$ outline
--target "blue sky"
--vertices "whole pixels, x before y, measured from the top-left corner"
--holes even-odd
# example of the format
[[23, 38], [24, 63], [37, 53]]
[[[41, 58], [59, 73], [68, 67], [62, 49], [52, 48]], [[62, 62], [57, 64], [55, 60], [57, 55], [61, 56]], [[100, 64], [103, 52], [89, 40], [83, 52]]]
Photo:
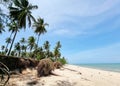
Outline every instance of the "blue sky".
[[[61, 41], [62, 47], [61, 51], [62, 55], [66, 57], [69, 63], [103, 63], [116, 62], [120, 62], [120, 0], [31, 0], [29, 1], [33, 4], [37, 4], [39, 7], [39, 9], [33, 11], [33, 14], [36, 18], [41, 17], [49, 24], [49, 27], [47, 27], [47, 31], [48, 31], [46, 34], [41, 36], [40, 43], [39, 45], [42, 45], [46, 40], [50, 41], [52, 49], [53, 47], [57, 41]], [[27, 32], [21, 31], [17, 36], [17, 40], [23, 36], [27, 37], [36, 34], [33, 34], [32, 30], [29, 29], [25, 31]], [[1, 34], [0, 39], [5, 39], [6, 36], [9, 36], [7, 35], [2, 35]]]

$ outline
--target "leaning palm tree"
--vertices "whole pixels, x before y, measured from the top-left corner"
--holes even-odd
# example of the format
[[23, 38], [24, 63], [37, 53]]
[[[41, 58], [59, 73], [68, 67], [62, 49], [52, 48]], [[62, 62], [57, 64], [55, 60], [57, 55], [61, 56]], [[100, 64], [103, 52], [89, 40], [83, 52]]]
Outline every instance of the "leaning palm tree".
[[47, 32], [46, 28], [44, 27], [49, 25], [46, 23], [44, 23], [44, 19], [40, 18], [39, 17], [35, 23], [34, 21], [33, 28], [35, 29], [34, 32], [38, 35], [37, 44], [38, 46], [39, 39], [41, 34], [43, 34]]
[[35, 21], [34, 16], [33, 18], [31, 10], [36, 9], [39, 7], [37, 5], [33, 5], [28, 2], [28, 0], [13, 0], [13, 5], [9, 7], [10, 13], [10, 17], [14, 19], [13, 20], [19, 21], [18, 22], [18, 26], [19, 24], [20, 28], [24, 28], [25, 30], [26, 26], [26, 20], [28, 20], [28, 25], [31, 26], [31, 18], [34, 22]]
[[[18, 26], [16, 22], [13, 22], [12, 25], [12, 27], [14, 31], [14, 35], [12, 40], [10, 48], [7, 55], [10, 55], [11, 50], [14, 42], [17, 34], [20, 28]], [[12, 31], [12, 32], [13, 32], [13, 31]]]
[[8, 50], [8, 46], [11, 42], [13, 40], [9, 37], [5, 39], [7, 40], [5, 41], [7, 44], [5, 50], [6, 54]]
[[15, 28], [16, 22], [12, 21], [10, 21], [12, 22], [7, 24], [7, 25], [9, 29], [8, 30], [10, 33], [11, 31], [10, 38], [11, 38], [14, 32], [15, 34], [16, 30], [17, 29], [18, 29], [19, 32], [19, 28], [17, 28]]
[[28, 44], [30, 51], [31, 52], [35, 45], [35, 38], [32, 36], [31, 35], [28, 39]]
[[18, 26], [15, 31], [15, 32], [11, 45], [10, 49], [8, 53], [9, 56], [10, 53], [12, 48], [16, 35], [18, 31], [17, 32], [18, 28], [20, 28], [24, 27], [25, 30], [26, 26], [26, 21], [27, 19], [29, 23], [28, 23], [30, 27], [31, 23], [31, 19], [35, 21], [34, 17], [31, 15], [31, 10], [34, 9], [38, 8], [35, 4], [34, 6], [29, 3], [28, 0], [13, 0], [13, 5], [9, 6], [10, 14], [10, 16], [12, 20], [17, 22], [18, 25], [16, 26]]

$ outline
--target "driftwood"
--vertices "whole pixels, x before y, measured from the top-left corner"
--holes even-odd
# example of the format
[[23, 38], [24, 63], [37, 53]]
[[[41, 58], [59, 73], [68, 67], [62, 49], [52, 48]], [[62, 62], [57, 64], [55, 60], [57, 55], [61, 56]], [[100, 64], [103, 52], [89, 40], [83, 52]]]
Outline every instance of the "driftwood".
[[[1, 75], [1, 79], [0, 84], [3, 82], [1, 81], [5, 81], [2, 85], [5, 86], [9, 80], [10, 76], [10, 72], [8, 67], [4, 64], [1, 62], [0, 63], [0, 69], [2, 73]], [[4, 74], [8, 75], [7, 76], [7, 78], [8, 79], [4, 80]]]

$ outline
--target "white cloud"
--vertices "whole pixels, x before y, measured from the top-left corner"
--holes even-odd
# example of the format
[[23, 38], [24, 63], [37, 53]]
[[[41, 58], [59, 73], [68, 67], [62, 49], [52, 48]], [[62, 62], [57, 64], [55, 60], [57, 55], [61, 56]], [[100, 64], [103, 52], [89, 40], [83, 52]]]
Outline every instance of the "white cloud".
[[60, 29], [58, 30], [53, 31], [53, 33], [58, 35], [61, 36], [68, 37], [72, 37], [80, 35], [84, 35], [88, 33], [76, 31], [72, 30], [64, 29]]
[[[39, 0], [33, 1], [35, 0], [29, 0], [33, 3], [31, 4], [36, 4], [40, 7], [38, 8], [40, 9], [33, 11], [33, 14], [37, 17], [39, 16], [44, 18], [46, 22], [50, 25], [48, 30], [50, 31], [54, 31], [55, 35], [61, 35], [61, 36], [65, 33], [71, 33], [72, 31], [74, 34], [74, 36], [80, 35], [86, 33], [90, 30], [92, 29], [102, 22], [110, 18], [119, 13], [120, 13], [119, 8], [118, 9], [114, 8], [116, 9], [112, 9], [120, 3], [120, 1], [118, 0], [98, 0], [100, 1], [92, 0], [74, 0], [68, 1], [70, 0]], [[73, 26], [73, 28], [66, 24], [68, 22], [69, 22], [76, 27], [75, 29]], [[74, 23], [77, 24], [77, 27], [74, 24]], [[69, 28], [69, 30], [66, 30], [66, 28]], [[61, 26], [61, 25], [65, 27], [64, 28], [62, 27]], [[60, 31], [59, 28], [62, 28]], [[73, 36], [73, 34], [70, 35]], [[74, 29], [74, 33], [73, 30]]]

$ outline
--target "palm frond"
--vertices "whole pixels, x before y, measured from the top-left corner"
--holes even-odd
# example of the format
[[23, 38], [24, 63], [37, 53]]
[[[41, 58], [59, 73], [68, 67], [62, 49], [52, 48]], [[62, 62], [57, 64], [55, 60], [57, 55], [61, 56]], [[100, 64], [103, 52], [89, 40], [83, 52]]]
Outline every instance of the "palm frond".
[[14, 5], [20, 8], [22, 8], [22, 6], [20, 0], [13, 0]]
[[36, 5], [32, 5], [30, 4], [28, 8], [28, 9], [33, 10], [34, 9], [38, 9], [38, 6]]

